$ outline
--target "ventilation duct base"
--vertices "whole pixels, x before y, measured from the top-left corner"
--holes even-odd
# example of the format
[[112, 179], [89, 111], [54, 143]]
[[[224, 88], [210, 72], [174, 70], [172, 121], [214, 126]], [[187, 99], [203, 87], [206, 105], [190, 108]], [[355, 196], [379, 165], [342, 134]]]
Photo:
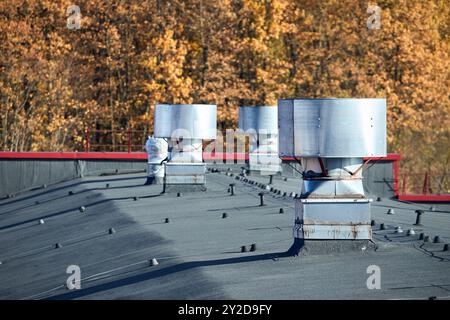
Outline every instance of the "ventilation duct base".
[[183, 192], [206, 191], [206, 164], [202, 163], [172, 163], [170, 162], [165, 164], [164, 192]]
[[352, 240], [371, 239], [372, 235], [370, 213], [370, 199], [360, 199], [350, 198], [348, 199], [295, 199], [295, 216], [294, 237], [301, 239], [319, 239], [342, 240]]
[[262, 175], [274, 175], [282, 172], [281, 164], [281, 160], [277, 154], [269, 153], [271, 154], [251, 153], [250, 152], [249, 157], [248, 169], [251, 171], [258, 172]]

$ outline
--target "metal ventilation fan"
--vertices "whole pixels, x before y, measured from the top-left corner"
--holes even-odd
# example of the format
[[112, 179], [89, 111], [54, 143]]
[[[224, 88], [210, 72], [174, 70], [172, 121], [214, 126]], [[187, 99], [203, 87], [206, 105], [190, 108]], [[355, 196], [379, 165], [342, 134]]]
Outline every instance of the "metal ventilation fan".
[[278, 110], [276, 106], [241, 106], [239, 109], [239, 129], [244, 131], [245, 134], [249, 136], [250, 147], [249, 152], [249, 164], [248, 168], [251, 172], [255, 171], [261, 174], [273, 174], [281, 172], [281, 161], [278, 155]]
[[206, 182], [205, 178], [206, 166], [203, 162], [202, 149], [202, 140], [212, 140], [216, 139], [216, 105], [203, 105], [199, 104], [187, 105], [164, 105], [160, 104], [155, 106], [154, 123], [154, 136], [158, 138], [167, 138], [169, 151], [168, 156], [168, 161], [165, 165], [164, 188], [164, 192], [197, 191], [206, 191]]
[[372, 236], [370, 206], [371, 200], [365, 197], [362, 180], [363, 167], [367, 163], [362, 158], [381, 157], [386, 156], [386, 99], [291, 99], [278, 101], [279, 141], [279, 157], [293, 157], [303, 165], [303, 182], [300, 197], [295, 200], [295, 215], [294, 238], [312, 242], [318, 240], [370, 240]]

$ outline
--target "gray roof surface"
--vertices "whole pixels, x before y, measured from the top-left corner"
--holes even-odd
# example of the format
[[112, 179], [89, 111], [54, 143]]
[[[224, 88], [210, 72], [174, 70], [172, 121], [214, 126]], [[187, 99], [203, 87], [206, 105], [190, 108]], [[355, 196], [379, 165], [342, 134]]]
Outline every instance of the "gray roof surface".
[[[450, 204], [435, 204], [436, 211], [428, 211], [431, 205], [404, 203], [387, 199], [373, 203], [372, 216], [377, 223], [374, 227], [374, 240], [379, 249], [372, 251], [292, 257], [285, 254], [293, 242], [292, 231], [294, 216], [294, 204], [292, 198], [271, 194], [266, 196], [266, 206], [260, 208], [258, 194], [262, 189], [220, 173], [207, 173], [208, 192], [202, 193], [183, 193], [180, 198], [173, 194], [161, 195], [162, 185], [144, 186], [145, 174], [136, 174], [85, 178], [26, 193], [0, 203], [0, 299], [403, 299], [407, 298], [450, 297], [450, 252], [443, 252], [444, 243], [450, 243]], [[66, 268], [70, 265], [80, 265], [82, 281], [80, 290], [68, 290], [65, 286], [67, 277]], [[369, 290], [365, 284], [369, 275], [365, 272], [369, 265], [378, 265], [381, 269], [381, 290]], [[273, 187], [287, 193], [299, 191], [300, 179], [274, 177]], [[417, 239], [421, 231], [432, 237], [439, 235], [443, 243], [424, 243]], [[414, 226], [416, 209], [427, 210], [422, 219], [424, 227]], [[258, 245], [256, 252], [240, 253], [241, 246], [254, 244]], [[269, 178], [264, 176], [250, 176], [253, 181], [268, 183]], [[227, 190], [229, 183], [235, 183], [236, 195], [231, 197]], [[394, 228], [399, 225], [403, 227], [404, 234], [394, 234]], [[407, 236], [406, 231], [413, 226], [417, 236]], [[151, 266], [148, 261], [155, 257], [160, 265]], [[388, 229], [379, 231], [379, 223], [385, 223]], [[394, 208], [395, 215], [385, 214], [389, 208]], [[87, 207], [85, 213], [78, 211], [81, 206]], [[114, 228], [116, 233], [108, 234], [109, 228]], [[60, 243], [62, 247], [56, 250], [55, 243]], [[279, 208], [284, 208], [284, 214], [279, 213]], [[226, 211], [228, 218], [221, 218]]]

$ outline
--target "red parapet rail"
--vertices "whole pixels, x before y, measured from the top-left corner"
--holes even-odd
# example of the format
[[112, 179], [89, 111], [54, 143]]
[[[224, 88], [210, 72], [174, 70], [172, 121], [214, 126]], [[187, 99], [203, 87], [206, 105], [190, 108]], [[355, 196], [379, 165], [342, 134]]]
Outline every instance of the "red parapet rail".
[[[402, 201], [433, 202], [450, 202], [450, 195], [444, 187], [440, 186], [439, 188], [435, 187], [436, 183], [431, 183], [436, 176], [426, 173], [423, 176], [423, 180], [418, 179], [412, 184], [416, 185], [421, 184], [421, 193], [414, 194], [409, 192], [408, 185], [412, 177], [420, 175], [407, 174], [402, 177], [401, 192], [399, 190], [399, 167], [398, 162], [402, 156], [398, 154], [388, 154], [386, 157], [364, 158], [364, 161], [392, 161], [393, 175], [393, 189], [394, 195], [397, 199]], [[35, 159], [39, 160], [52, 159], [58, 159], [62, 160], [66, 159], [81, 160], [124, 160], [147, 161], [147, 154], [144, 152], [132, 152], [129, 143], [127, 152], [0, 152], [0, 159]], [[248, 153], [231, 153], [209, 152], [203, 152], [203, 158], [205, 162], [232, 162], [247, 161], [249, 157]], [[282, 161], [296, 161], [296, 159], [291, 157], [282, 157]], [[445, 181], [449, 182], [447, 176]]]
[[[433, 174], [427, 172], [424, 174], [404, 174], [402, 180], [402, 191], [397, 198], [402, 201], [431, 202], [450, 202], [450, 195], [448, 192], [449, 175]], [[420, 192], [413, 193], [418, 190]]]
[[82, 160], [147, 160], [147, 154], [144, 152], [130, 152], [132, 153], [124, 152], [0, 152], [0, 159], [56, 159], [63, 160], [67, 159]]

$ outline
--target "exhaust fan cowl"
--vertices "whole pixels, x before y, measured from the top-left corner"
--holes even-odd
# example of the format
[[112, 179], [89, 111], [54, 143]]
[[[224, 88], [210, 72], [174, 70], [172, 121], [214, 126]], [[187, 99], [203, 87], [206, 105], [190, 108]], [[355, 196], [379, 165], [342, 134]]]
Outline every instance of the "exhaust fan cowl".
[[386, 155], [386, 99], [287, 99], [278, 101], [278, 119], [280, 134], [279, 156], [293, 157], [302, 162], [303, 174], [303, 182], [300, 197], [295, 200], [295, 216], [294, 237], [303, 240], [370, 240], [372, 236], [370, 210], [371, 200], [365, 197], [362, 181], [363, 166], [367, 163], [362, 158], [381, 157]]
[[202, 140], [212, 140], [216, 139], [216, 105], [204, 105], [200, 104], [182, 105], [171, 105], [159, 104], [155, 106], [154, 123], [154, 136], [160, 138], [164, 138], [168, 139], [168, 161], [165, 166], [164, 188], [165, 192], [174, 191], [174, 192], [206, 190], [206, 182], [205, 177], [206, 167], [203, 162], [202, 151]]
[[278, 108], [275, 106], [241, 106], [239, 109], [239, 129], [243, 131], [249, 138], [249, 161], [248, 168], [250, 172], [258, 172], [262, 174], [272, 175], [281, 172], [281, 161], [278, 155]]

